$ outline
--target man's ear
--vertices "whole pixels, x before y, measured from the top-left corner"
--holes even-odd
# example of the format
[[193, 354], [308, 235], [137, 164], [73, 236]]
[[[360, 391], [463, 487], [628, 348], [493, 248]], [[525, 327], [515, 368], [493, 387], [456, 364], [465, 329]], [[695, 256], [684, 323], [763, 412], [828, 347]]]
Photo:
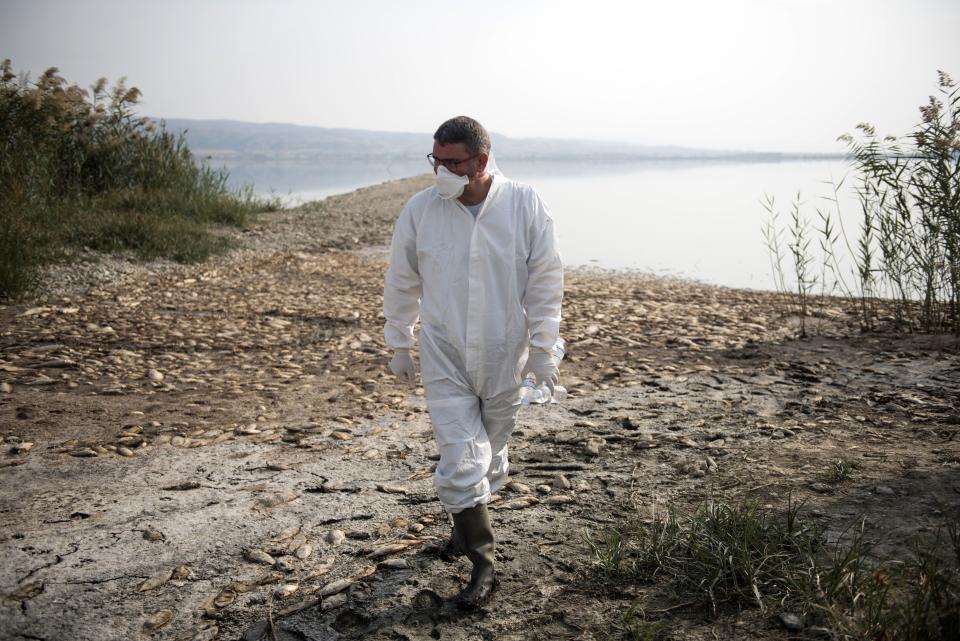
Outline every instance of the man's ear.
[[478, 155], [478, 176], [483, 175], [486, 171], [487, 166], [489, 159], [489, 153], [482, 153]]

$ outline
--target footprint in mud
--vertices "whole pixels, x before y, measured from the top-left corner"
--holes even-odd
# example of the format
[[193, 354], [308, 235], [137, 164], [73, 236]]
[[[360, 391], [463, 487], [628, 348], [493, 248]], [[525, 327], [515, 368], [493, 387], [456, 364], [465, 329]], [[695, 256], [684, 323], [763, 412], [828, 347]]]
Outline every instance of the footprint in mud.
[[425, 589], [418, 592], [411, 600], [411, 607], [414, 614], [427, 613], [433, 613], [438, 611], [442, 608], [443, 600], [441, 596], [431, 589]]

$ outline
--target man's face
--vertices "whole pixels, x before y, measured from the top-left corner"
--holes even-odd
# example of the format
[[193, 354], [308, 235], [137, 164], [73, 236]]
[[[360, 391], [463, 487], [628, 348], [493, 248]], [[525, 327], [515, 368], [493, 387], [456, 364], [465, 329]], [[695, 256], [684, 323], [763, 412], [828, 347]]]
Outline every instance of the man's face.
[[434, 140], [432, 153], [437, 163], [434, 167], [435, 174], [440, 165], [446, 166], [449, 171], [455, 175], [473, 177], [479, 172], [481, 161], [485, 159], [486, 154], [470, 155], [464, 143], [457, 143], [441, 144]]

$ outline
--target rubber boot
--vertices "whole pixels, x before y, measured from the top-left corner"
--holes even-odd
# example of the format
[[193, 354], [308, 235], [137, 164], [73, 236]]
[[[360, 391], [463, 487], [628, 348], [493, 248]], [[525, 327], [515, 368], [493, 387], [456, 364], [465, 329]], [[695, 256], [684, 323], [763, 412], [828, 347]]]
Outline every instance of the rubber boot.
[[456, 523], [451, 519], [452, 524], [450, 536], [446, 543], [439, 553], [440, 558], [445, 562], [450, 563], [456, 562], [459, 558], [465, 555], [465, 551], [462, 540], [456, 528]]
[[494, 572], [494, 537], [486, 505], [481, 504], [453, 515], [455, 530], [459, 536], [466, 555], [473, 565], [470, 581], [456, 598], [457, 606], [463, 609], [474, 609], [488, 601], [497, 584]]

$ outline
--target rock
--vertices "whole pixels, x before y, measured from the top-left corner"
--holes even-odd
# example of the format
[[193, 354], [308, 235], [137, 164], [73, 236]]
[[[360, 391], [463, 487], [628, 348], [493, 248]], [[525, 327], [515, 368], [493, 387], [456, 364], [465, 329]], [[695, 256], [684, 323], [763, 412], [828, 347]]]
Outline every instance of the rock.
[[159, 371], [155, 369], [149, 369], [147, 372], [147, 377], [151, 382], [158, 383], [162, 382], [164, 379], [164, 375]]
[[554, 478], [552, 483], [553, 489], [563, 491], [572, 489], [572, 483], [565, 475], [561, 474], [557, 474]]
[[810, 489], [816, 492], [826, 494], [833, 493], [834, 489], [833, 487], [827, 484], [819, 482], [815, 482], [810, 484]]
[[274, 564], [274, 568], [281, 572], [288, 573], [293, 572], [295, 568], [291, 564], [288, 560], [281, 558], [277, 558]]
[[302, 560], [307, 559], [311, 555], [313, 550], [312, 545], [307, 542], [295, 549], [295, 555], [298, 559]]
[[886, 496], [895, 496], [896, 492], [890, 487], [885, 485], [877, 485], [874, 490], [876, 494]]
[[9, 383], [5, 382], [1, 382], [3, 383], [0, 383], [0, 393], [2, 393], [7, 394], [12, 393], [12, 387]]

